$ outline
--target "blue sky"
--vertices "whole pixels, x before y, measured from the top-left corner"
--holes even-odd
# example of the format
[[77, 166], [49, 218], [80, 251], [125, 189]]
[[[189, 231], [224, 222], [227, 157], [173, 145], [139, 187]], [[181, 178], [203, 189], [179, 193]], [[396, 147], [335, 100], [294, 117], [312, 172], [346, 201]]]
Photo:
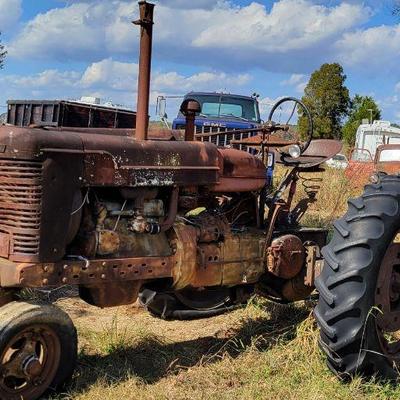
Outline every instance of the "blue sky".
[[[347, 85], [353, 94], [372, 95], [380, 104], [385, 119], [400, 123], [400, 21], [390, 13], [390, 0], [348, 1], [332, 0], [252, 0], [158, 0], [156, 12], [151, 114], [158, 95], [180, 95], [192, 90], [221, 90], [243, 94], [260, 93], [264, 117], [270, 104], [280, 96], [289, 95], [300, 97], [310, 74], [324, 62], [341, 62], [348, 78]], [[76, 99], [83, 95], [94, 95], [117, 104], [135, 107], [136, 93], [138, 30], [129, 22], [137, 16], [137, 1], [126, 0], [0, 0], [0, 32], [9, 52], [6, 66], [0, 73], [0, 106], [4, 106], [7, 99], [25, 98]], [[170, 118], [175, 114], [178, 103], [171, 100], [169, 104]]]

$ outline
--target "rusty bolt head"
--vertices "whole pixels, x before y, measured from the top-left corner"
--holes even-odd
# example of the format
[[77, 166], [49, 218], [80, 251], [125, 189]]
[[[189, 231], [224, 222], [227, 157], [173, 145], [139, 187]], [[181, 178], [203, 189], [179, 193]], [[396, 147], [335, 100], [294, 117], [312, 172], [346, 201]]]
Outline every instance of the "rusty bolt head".
[[104, 274], [102, 274], [101, 277], [101, 279], [106, 279], [106, 275]]
[[43, 270], [45, 271], [43, 272], [48, 272], [49, 269], [48, 266], [44, 266]]
[[63, 268], [65, 270], [69, 269], [68, 268], [68, 265], [64, 265]]
[[62, 280], [62, 281], [65, 285], [68, 281], [68, 280], [65, 276]]
[[49, 284], [48, 283], [48, 279], [43, 279], [42, 283], [45, 285]]

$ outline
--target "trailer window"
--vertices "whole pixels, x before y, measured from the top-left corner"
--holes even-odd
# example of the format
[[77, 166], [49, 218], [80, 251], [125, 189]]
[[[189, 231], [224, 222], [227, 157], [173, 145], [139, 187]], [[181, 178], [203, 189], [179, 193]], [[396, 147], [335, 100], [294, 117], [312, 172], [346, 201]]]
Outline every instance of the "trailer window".
[[379, 162], [394, 162], [392, 161], [398, 162], [400, 159], [400, 149], [384, 149], [380, 152], [379, 157]]

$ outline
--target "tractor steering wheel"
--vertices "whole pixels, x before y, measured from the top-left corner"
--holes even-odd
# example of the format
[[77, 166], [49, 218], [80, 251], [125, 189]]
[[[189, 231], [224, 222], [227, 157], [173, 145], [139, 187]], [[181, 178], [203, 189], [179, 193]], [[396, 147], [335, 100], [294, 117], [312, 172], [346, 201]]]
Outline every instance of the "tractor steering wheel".
[[[303, 114], [308, 120], [308, 128], [305, 140], [303, 141], [299, 141], [295, 144], [299, 147], [300, 152], [299, 156], [305, 152], [309, 146], [313, 137], [313, 133], [314, 129], [313, 125], [313, 121], [310, 110], [307, 107], [302, 101], [296, 98], [292, 97], [284, 97], [275, 104], [271, 110], [268, 119], [269, 123], [272, 123], [275, 112], [281, 107], [283, 103], [290, 102], [294, 102], [294, 106], [290, 116], [286, 124], [287, 127], [296, 110], [296, 106], [299, 105], [302, 110]], [[287, 152], [282, 151], [282, 158], [291, 157], [291, 155], [286, 153]]]

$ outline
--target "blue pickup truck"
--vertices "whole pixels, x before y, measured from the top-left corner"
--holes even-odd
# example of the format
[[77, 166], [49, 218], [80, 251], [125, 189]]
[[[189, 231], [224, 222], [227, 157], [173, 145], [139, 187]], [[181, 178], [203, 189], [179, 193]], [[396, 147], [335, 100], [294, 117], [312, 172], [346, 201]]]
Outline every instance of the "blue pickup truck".
[[[201, 106], [201, 113], [197, 115], [195, 120], [196, 138], [201, 141], [208, 141], [222, 147], [229, 147], [231, 140], [240, 140], [248, 138], [252, 133], [224, 134], [224, 132], [233, 130], [253, 128], [259, 126], [261, 122], [259, 107], [257, 97], [211, 92], [190, 92], [184, 96], [184, 99], [193, 99], [199, 102]], [[179, 112], [177, 117], [173, 121], [172, 128], [178, 130], [185, 129], [185, 117]], [[269, 155], [267, 175], [268, 180], [272, 180], [274, 160], [274, 156], [272, 152]], [[234, 147], [244, 150], [247, 150], [245, 146], [239, 145]]]

